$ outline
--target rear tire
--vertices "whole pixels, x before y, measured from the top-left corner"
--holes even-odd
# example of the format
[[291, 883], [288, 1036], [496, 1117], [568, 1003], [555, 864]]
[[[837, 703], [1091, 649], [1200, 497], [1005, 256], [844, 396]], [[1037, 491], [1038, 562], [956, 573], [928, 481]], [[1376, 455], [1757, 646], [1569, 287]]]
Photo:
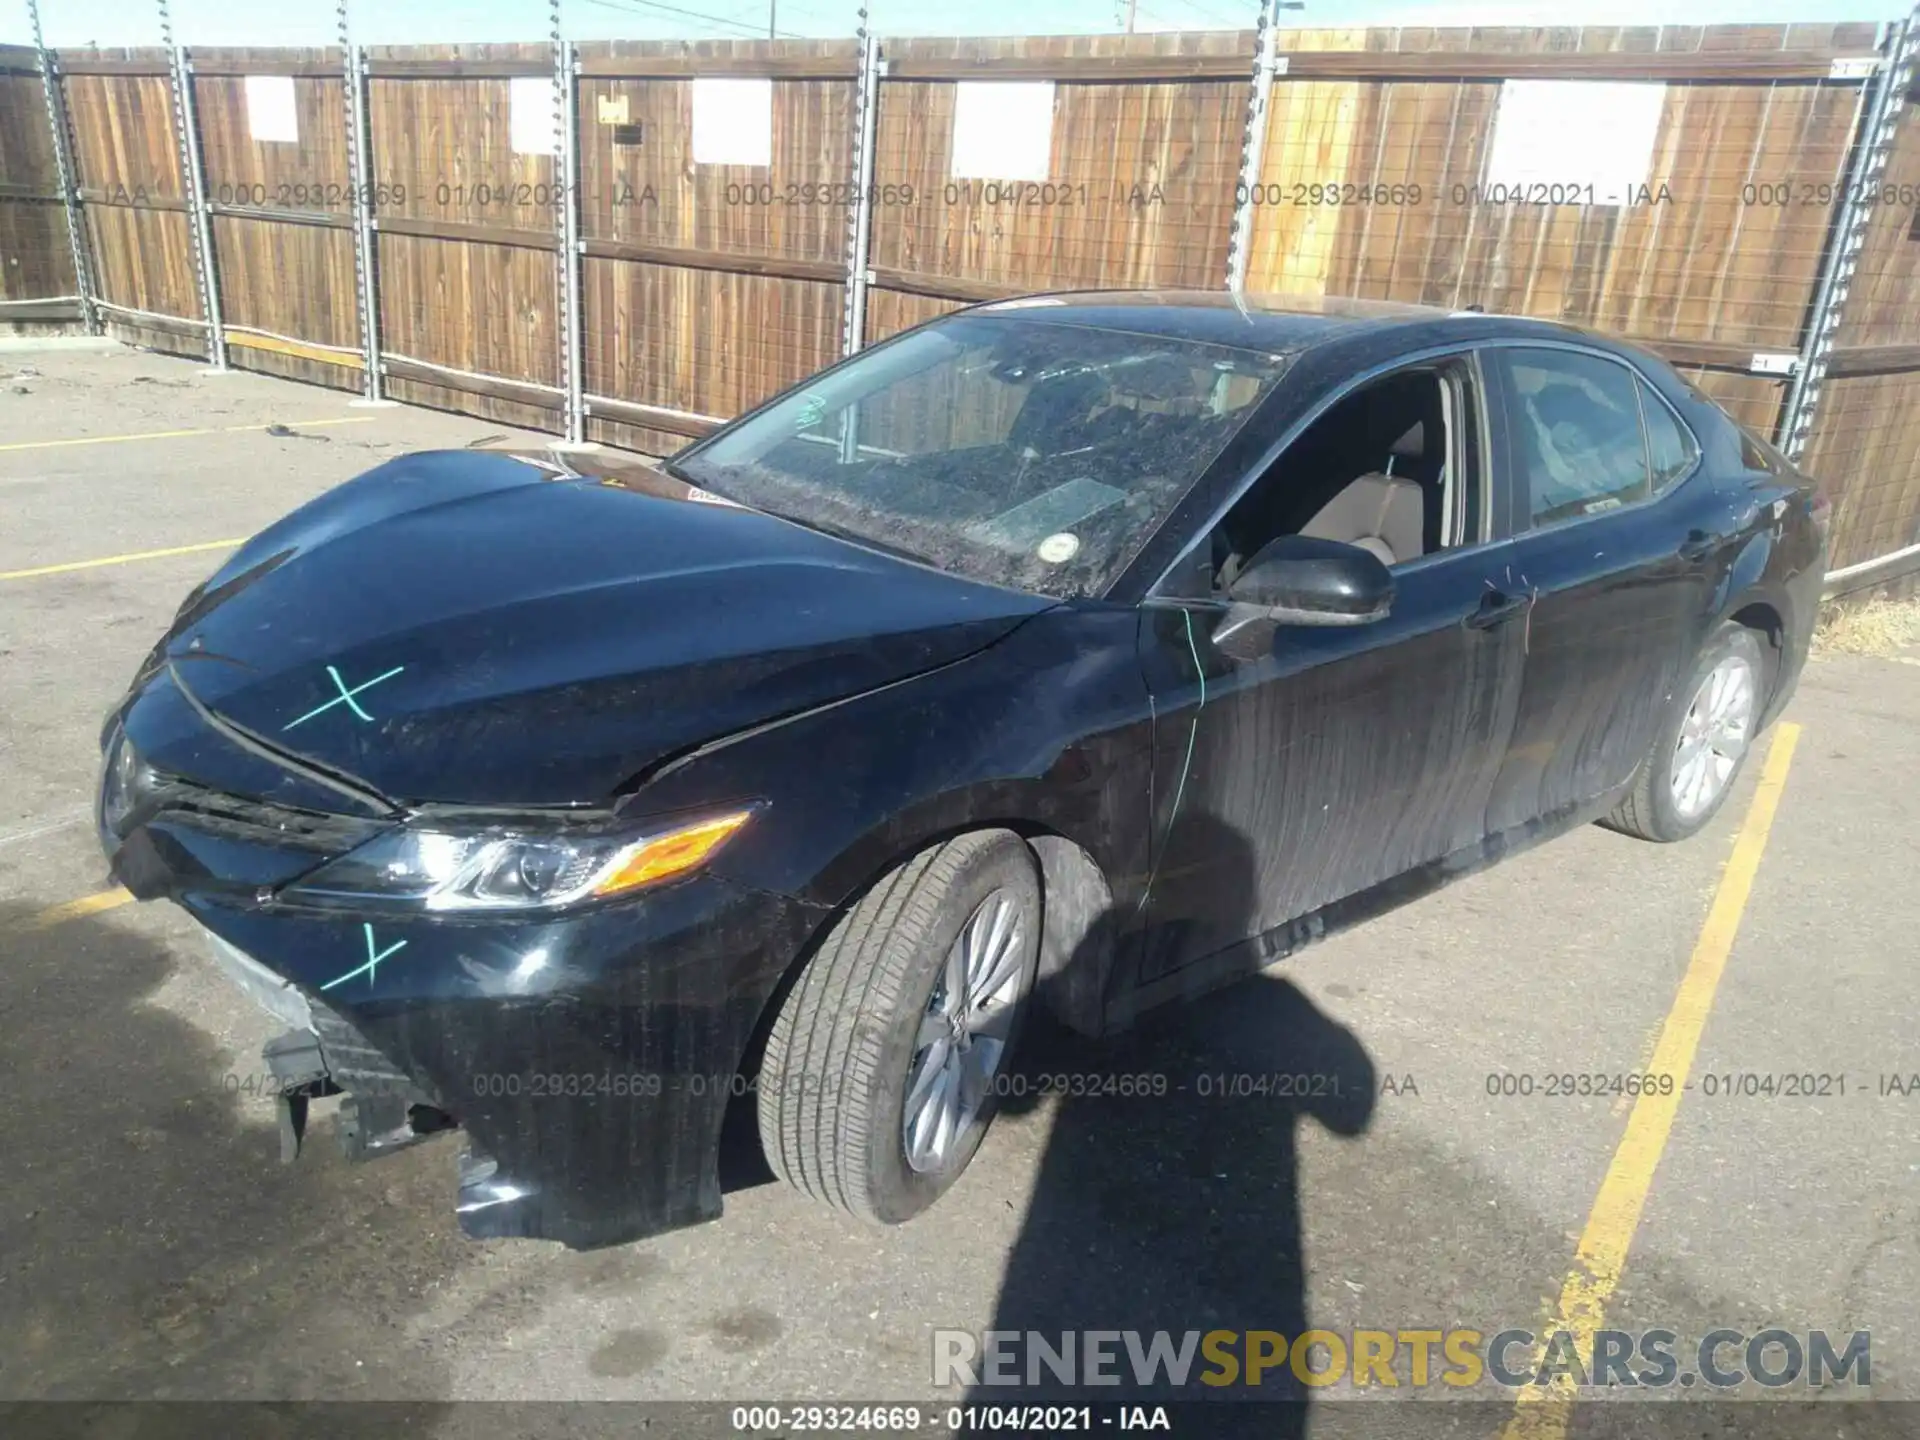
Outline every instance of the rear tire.
[[1707, 641], [1684, 685], [1679, 688], [1628, 795], [1604, 822], [1608, 827], [1650, 841], [1666, 843], [1687, 839], [1706, 826], [1725, 802], [1749, 756], [1766, 696], [1767, 665], [1759, 638], [1753, 630], [1728, 621]]
[[[882, 876], [829, 932], [789, 992], [771, 1027], [759, 1081], [757, 1116], [763, 1151], [776, 1174], [815, 1198], [879, 1224], [900, 1224], [934, 1203], [966, 1170], [993, 1116], [997, 1087], [1034, 982], [1040, 937], [1041, 893], [1037, 868], [1028, 846], [1009, 830], [967, 833], [924, 850]], [[909, 1080], [914, 1082], [916, 1127], [908, 1128]]]

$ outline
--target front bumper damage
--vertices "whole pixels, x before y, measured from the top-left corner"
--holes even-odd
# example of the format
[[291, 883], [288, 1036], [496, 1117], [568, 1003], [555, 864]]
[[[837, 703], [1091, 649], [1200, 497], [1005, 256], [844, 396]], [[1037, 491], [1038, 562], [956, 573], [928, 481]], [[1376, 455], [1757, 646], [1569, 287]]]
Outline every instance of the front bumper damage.
[[312, 1100], [339, 1095], [336, 1134], [350, 1160], [376, 1159], [456, 1127], [463, 1131], [456, 1206], [462, 1229], [473, 1238], [544, 1237], [578, 1249], [620, 1243], [719, 1217], [722, 1209], [718, 1165], [720, 1134], [729, 1105], [748, 1090], [738, 1073], [763, 1010], [814, 916], [798, 903], [698, 876], [639, 902], [537, 925], [456, 925], [425, 919], [380, 926], [382, 948], [404, 942], [408, 969], [381, 967], [378, 989], [313, 982], [370, 924], [361, 918], [275, 907], [241, 908], [185, 891], [174, 896], [228, 949], [249, 959], [307, 1005], [312, 1020], [268, 1042], [264, 1059], [278, 1091], [282, 1158], [298, 1157]]
[[291, 1164], [300, 1157], [312, 1100], [342, 1096], [335, 1130], [345, 1157], [357, 1161], [386, 1154], [458, 1124], [440, 1097], [402, 1072], [341, 1014], [210, 931], [209, 948], [219, 970], [264, 1011], [290, 1027], [268, 1042], [262, 1053], [278, 1115], [281, 1162]]
[[423, 917], [378, 928], [381, 948], [405, 944], [378, 973], [378, 986], [314, 984], [314, 976], [336, 971], [370, 923], [356, 916], [221, 904], [189, 892], [175, 896], [222, 942], [253, 958], [307, 1001], [313, 1026], [292, 1029], [266, 1046], [266, 1062], [280, 1087], [282, 1154], [297, 1156], [308, 1104], [316, 1097], [341, 1095], [337, 1133], [350, 1159], [375, 1159], [457, 1126], [463, 1131], [456, 1206], [462, 1229], [473, 1238], [542, 1237], [579, 1249], [621, 1243], [719, 1217], [722, 1209], [717, 1152], [728, 1106], [747, 1090], [738, 1073], [766, 1004], [816, 916], [798, 903], [701, 875], [634, 903], [536, 924], [455, 924]]
[[281, 1157], [300, 1155], [313, 1100], [339, 1096], [336, 1133], [349, 1159], [372, 1160], [459, 1128], [457, 1217], [468, 1236], [545, 1238], [578, 1248], [618, 1244], [715, 1218], [722, 1212], [718, 1156], [728, 1106], [747, 1095], [740, 1069], [778, 982], [822, 916], [817, 907], [700, 873], [620, 903], [560, 915], [483, 917], [305, 908], [281, 897], [289, 872], [311, 868], [271, 854], [278, 824], [237, 826], [234, 796], [215, 803], [189, 785], [172, 801], [164, 793], [120, 830], [100, 830], [116, 877], [138, 897], [176, 900], [209, 932], [220, 969], [287, 1028], [264, 1049], [279, 1112]]
[[342, 1097], [336, 1120], [336, 1134], [344, 1157], [353, 1162], [380, 1157], [458, 1126], [459, 1121], [440, 1099], [394, 1066], [338, 1013], [323, 1006], [315, 1008], [315, 1030], [288, 1029], [265, 1046], [261, 1055], [274, 1082], [282, 1163], [291, 1164], [300, 1157], [312, 1099]]

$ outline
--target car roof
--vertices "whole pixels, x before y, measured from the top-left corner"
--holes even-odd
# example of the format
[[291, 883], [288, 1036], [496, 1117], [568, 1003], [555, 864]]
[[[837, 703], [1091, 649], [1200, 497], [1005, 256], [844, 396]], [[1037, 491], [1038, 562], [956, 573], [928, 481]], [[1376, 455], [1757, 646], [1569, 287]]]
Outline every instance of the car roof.
[[962, 313], [994, 315], [1020, 313], [1036, 321], [1168, 336], [1269, 352], [1294, 352], [1358, 332], [1447, 321], [1488, 321], [1514, 319], [1407, 303], [1314, 295], [1250, 294], [1195, 290], [1104, 291], [1050, 293], [985, 303]]

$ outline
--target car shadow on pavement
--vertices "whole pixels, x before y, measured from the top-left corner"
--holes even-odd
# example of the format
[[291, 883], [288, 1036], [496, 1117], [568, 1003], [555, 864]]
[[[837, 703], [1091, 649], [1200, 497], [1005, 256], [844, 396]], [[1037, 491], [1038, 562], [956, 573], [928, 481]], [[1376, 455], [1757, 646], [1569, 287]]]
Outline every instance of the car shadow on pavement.
[[320, 1131], [297, 1166], [279, 1165], [270, 1107], [248, 1091], [260, 1087], [258, 1056], [225, 1054], [203, 1030], [151, 1000], [176, 966], [168, 947], [121, 921], [89, 917], [34, 931], [23, 906], [0, 905], [0, 1148], [6, 1169], [0, 1206], [0, 1434], [237, 1434], [238, 1411], [219, 1419], [207, 1406], [143, 1407], [135, 1423], [105, 1421], [94, 1404], [39, 1405], [14, 1402], [384, 1398], [416, 1403], [281, 1412], [275, 1434], [335, 1437], [429, 1424], [451, 1387], [446, 1366], [406, 1332], [427, 1288], [457, 1266], [461, 1242], [447, 1203], [452, 1167], [445, 1149], [430, 1147], [370, 1166], [347, 1166]]
[[[1056, 1111], [1022, 1230], [1010, 1254], [990, 1330], [1040, 1333], [1058, 1351], [1062, 1332], [1135, 1331], [1143, 1350], [1161, 1330], [1178, 1349], [1188, 1332], [1241, 1331], [1230, 1351], [1245, 1362], [1245, 1331], [1276, 1331], [1287, 1342], [1307, 1327], [1297, 1135], [1309, 1121], [1342, 1136], [1360, 1135], [1372, 1118], [1376, 1070], [1361, 1042], [1287, 980], [1261, 974], [1202, 998], [1154, 1012], [1116, 1039], [1091, 1042], [1036, 1016], [1006, 1084], [1005, 1112], [1050, 1103]], [[1124, 1338], [1109, 1339], [1111, 1385], [1060, 1385], [1043, 1365], [1030, 1385], [1023, 1358], [1017, 1387], [986, 1383], [984, 1348], [970, 1404], [1218, 1401], [1207, 1434], [1304, 1435], [1306, 1392], [1282, 1361], [1249, 1386], [1243, 1369], [1232, 1384], [1218, 1384], [1223, 1369], [1195, 1348], [1185, 1385], [1169, 1385], [1164, 1368], [1140, 1385]], [[1234, 878], [1223, 892], [1250, 896], [1252, 862], [1244, 838], [1223, 832], [1208, 849]], [[1233, 1407], [1243, 1400], [1290, 1401], [1283, 1409]]]

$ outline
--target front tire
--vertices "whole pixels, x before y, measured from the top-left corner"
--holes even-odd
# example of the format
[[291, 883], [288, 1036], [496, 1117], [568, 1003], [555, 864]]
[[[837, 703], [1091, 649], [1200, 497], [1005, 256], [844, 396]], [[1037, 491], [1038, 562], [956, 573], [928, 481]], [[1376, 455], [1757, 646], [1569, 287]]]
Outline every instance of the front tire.
[[928, 848], [888, 872], [833, 926], [782, 1004], [769, 1034], [759, 1082], [757, 1116], [763, 1150], [774, 1172], [815, 1198], [880, 1224], [899, 1224], [929, 1207], [957, 1180], [977, 1150], [996, 1108], [996, 1088], [1033, 986], [1040, 937], [1041, 895], [1037, 868], [1027, 845], [1011, 831], [974, 831]]
[[1707, 825], [1725, 802], [1750, 752], [1764, 702], [1767, 667], [1759, 639], [1753, 630], [1730, 622], [1721, 626], [1702, 650], [1685, 685], [1680, 688], [1629, 793], [1605, 822], [1609, 827], [1651, 841], [1666, 843], [1689, 838]]

